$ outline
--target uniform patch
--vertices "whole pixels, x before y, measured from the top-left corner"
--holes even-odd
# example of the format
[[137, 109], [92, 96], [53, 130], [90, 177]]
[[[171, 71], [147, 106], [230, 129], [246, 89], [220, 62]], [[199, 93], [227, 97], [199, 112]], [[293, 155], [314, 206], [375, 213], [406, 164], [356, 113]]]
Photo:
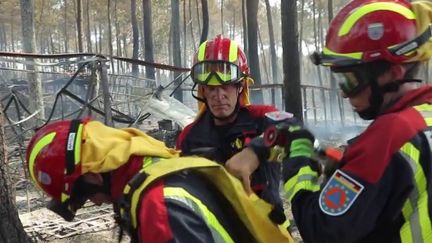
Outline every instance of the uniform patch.
[[354, 202], [363, 189], [365, 187], [346, 174], [339, 170], [336, 170], [322, 191], [319, 198], [319, 205], [322, 211], [327, 214], [332, 216], [336, 216], [344, 214], [351, 206]]

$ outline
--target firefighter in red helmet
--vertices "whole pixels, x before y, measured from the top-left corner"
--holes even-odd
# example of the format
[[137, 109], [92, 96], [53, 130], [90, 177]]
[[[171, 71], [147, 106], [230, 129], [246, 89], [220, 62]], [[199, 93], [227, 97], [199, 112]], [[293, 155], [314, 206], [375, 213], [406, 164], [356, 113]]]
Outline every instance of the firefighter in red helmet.
[[[328, 180], [319, 183], [319, 166], [313, 158], [313, 135], [299, 124], [286, 122], [282, 133], [286, 156], [283, 162], [283, 182], [296, 224], [305, 242], [432, 242], [432, 205], [431, 200], [432, 184], [432, 88], [429, 84], [421, 86], [415, 76], [421, 63], [428, 60], [432, 53], [431, 43], [432, 3], [427, 1], [410, 2], [405, 0], [353, 0], [343, 7], [330, 24], [324, 50], [312, 56], [314, 63], [329, 67], [339, 81], [342, 96], [348, 99], [354, 109], [363, 119], [374, 120], [359, 136], [350, 141], [338, 168]], [[257, 153], [268, 153], [275, 148], [257, 144], [239, 153], [227, 162], [227, 168], [235, 175], [248, 176], [247, 171], [261, 163], [253, 155]], [[246, 155], [250, 162], [245, 163]]]
[[113, 204], [118, 224], [131, 235], [131, 242], [267, 242], [271, 239], [281, 242], [293, 242], [286, 230], [273, 223], [268, 217], [271, 207], [268, 203], [255, 197], [248, 197], [243, 191], [239, 182], [232, 177], [217, 163], [198, 157], [179, 157], [178, 151], [165, 147], [163, 142], [155, 140], [139, 130], [132, 128], [114, 129], [96, 121], [67, 120], [53, 122], [38, 130], [28, 144], [26, 157], [30, 176], [35, 185], [48, 194], [52, 199], [48, 207], [66, 220], [72, 221], [76, 212], [88, 199], [97, 205], [104, 203]]
[[[185, 127], [177, 140], [177, 148], [181, 150], [183, 155], [200, 155], [223, 164], [234, 154], [241, 150], [250, 140], [263, 132], [266, 125], [265, 113], [278, 111], [274, 106], [266, 105], [253, 105], [249, 103], [249, 85], [253, 82], [249, 74], [249, 68], [245, 54], [235, 41], [219, 35], [212, 39], [208, 40], [200, 45], [194, 57], [194, 64], [191, 70], [191, 76], [198, 93], [193, 95], [198, 101], [198, 114], [194, 122]], [[279, 195], [280, 165], [276, 163], [270, 163], [257, 171], [252, 177], [252, 183], [254, 190], [260, 197], [274, 205], [275, 210], [270, 217], [279, 223], [288, 223], [284, 214], [283, 205]]]

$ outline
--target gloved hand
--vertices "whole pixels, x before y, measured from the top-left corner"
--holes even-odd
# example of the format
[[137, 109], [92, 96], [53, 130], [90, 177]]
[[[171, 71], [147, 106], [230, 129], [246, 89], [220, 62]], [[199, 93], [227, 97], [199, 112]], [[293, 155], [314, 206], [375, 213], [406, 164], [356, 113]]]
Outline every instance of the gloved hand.
[[269, 147], [273, 150], [283, 147], [285, 152], [289, 158], [299, 157], [300, 156], [311, 157], [314, 151], [313, 144], [315, 139], [311, 132], [304, 128], [300, 124], [288, 123], [281, 123], [267, 129], [264, 134], [264, 144]]

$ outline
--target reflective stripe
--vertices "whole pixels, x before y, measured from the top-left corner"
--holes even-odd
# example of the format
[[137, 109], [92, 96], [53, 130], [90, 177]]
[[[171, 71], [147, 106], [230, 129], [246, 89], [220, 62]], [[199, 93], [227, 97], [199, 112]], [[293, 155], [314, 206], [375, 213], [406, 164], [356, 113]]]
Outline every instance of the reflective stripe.
[[333, 51], [332, 51], [326, 47], [323, 50], [323, 52], [325, 55], [334, 56], [346, 57], [359, 60], [362, 58], [363, 52], [344, 53], [337, 53]]
[[289, 229], [287, 228], [291, 226], [290, 220], [287, 218], [283, 223], [281, 226], [282, 227], [285, 229]]
[[61, 194], [61, 202], [63, 203], [71, 197], [67, 194], [63, 192]]
[[432, 226], [429, 215], [428, 206], [428, 199], [426, 178], [423, 170], [420, 164], [420, 151], [411, 143], [407, 143], [402, 146], [401, 151], [402, 156], [406, 159], [412, 168], [416, 184], [408, 199], [404, 204], [402, 211], [402, 213], [406, 221], [401, 228], [400, 232], [401, 242], [411, 242], [415, 243], [420, 242], [431, 242], [432, 238]]
[[432, 112], [432, 105], [430, 104], [421, 104], [423, 105], [414, 106], [414, 108], [420, 112]]
[[213, 236], [214, 242], [234, 242], [230, 236], [224, 228], [220, 223], [214, 214], [210, 211], [206, 205], [202, 203], [199, 199], [195, 197], [181, 187], [164, 187], [163, 191], [164, 193], [164, 198], [169, 198], [181, 202], [187, 206], [193, 211], [198, 214], [202, 216], [202, 217], [206, 222]]
[[207, 45], [207, 41], [206, 41], [200, 45], [198, 52], [198, 59], [197, 61], [199, 62], [204, 60], [205, 56], [205, 52]]
[[413, 107], [417, 110], [417, 111], [421, 113], [422, 117], [423, 116], [428, 127], [431, 127], [432, 125], [432, 105], [430, 104], [424, 104]]
[[[286, 230], [280, 227], [275, 227], [275, 224], [267, 217], [271, 210], [271, 205], [258, 198], [254, 193], [248, 197], [244, 192], [241, 183], [229, 174], [221, 165], [203, 158], [197, 157], [178, 157], [180, 158], [162, 159], [160, 163], [154, 163], [146, 168], [143, 173], [139, 173], [132, 178], [128, 183], [132, 188], [125, 187], [124, 191], [129, 191], [129, 193], [123, 193], [122, 198], [119, 202], [121, 217], [127, 228], [132, 234], [136, 234], [137, 226], [137, 205], [144, 190], [154, 182], [170, 174], [187, 169], [196, 171], [203, 174], [224, 195], [235, 211], [236, 215], [232, 215], [233, 217], [238, 216], [244, 226], [253, 238], [253, 242], [294, 242]], [[132, 184], [132, 180], [136, 182], [135, 177], [141, 181]]]
[[313, 144], [311, 140], [306, 138], [299, 138], [292, 141], [290, 147], [290, 157], [294, 158], [295, 157], [304, 156], [309, 158], [312, 156], [312, 152]]
[[232, 41], [230, 41], [229, 58], [229, 62], [235, 62], [237, 60], [238, 56], [238, 46], [236, 42]]
[[[215, 167], [219, 167], [219, 165], [209, 161], [195, 161], [191, 158], [183, 158], [191, 161], [189, 165], [185, 163], [174, 166], [167, 164], [159, 163], [154, 163], [164, 159], [160, 158], [149, 157], [152, 161], [152, 166], [148, 166], [145, 168], [141, 169], [137, 175], [142, 174], [149, 174], [149, 175], [144, 182], [140, 184], [138, 188], [133, 188], [132, 196], [130, 198], [130, 218], [132, 227], [135, 228], [137, 227], [137, 209], [141, 194], [144, 189], [152, 182], [161, 176], [158, 172], [160, 170], [164, 171], [165, 175], [188, 168], [194, 168]], [[123, 192], [124, 195], [129, 193], [125, 193], [125, 190], [131, 190], [131, 188], [126, 188], [129, 186], [126, 186]], [[143, 160], [143, 167], [145, 163]]]
[[312, 170], [310, 166], [305, 166], [307, 167], [302, 167], [297, 174], [288, 180], [284, 185], [284, 189], [287, 195], [288, 200], [291, 201], [294, 196], [301, 190], [308, 190], [313, 192], [318, 191], [319, 191], [320, 187], [318, 183], [318, 174], [317, 172]]
[[34, 165], [36, 157], [43, 148], [51, 143], [55, 137], [56, 133], [54, 132], [52, 132], [44, 136], [39, 140], [37, 142], [33, 147], [32, 151], [31, 151], [28, 163], [30, 175], [32, 179], [40, 189], [43, 189], [39, 186], [39, 182], [36, 178], [34, 174]]
[[81, 123], [78, 128], [76, 135], [74, 147], [74, 157], [75, 165], [79, 164], [80, 163], [81, 155], [81, 144], [82, 132], [83, 124]]
[[145, 168], [153, 163], [153, 158], [151, 157], [144, 157], [143, 162], [143, 166], [141, 167]]
[[345, 21], [342, 25], [338, 32], [338, 36], [343, 36], [349, 33], [358, 20], [362, 18], [363, 16], [376, 11], [384, 10], [388, 11], [392, 11], [404, 16], [405, 18], [413, 20], [415, 19], [415, 14], [408, 8], [400, 4], [387, 2], [376, 2], [367, 4], [359, 8], [352, 12], [352, 13]]
[[[141, 183], [141, 185], [132, 192], [132, 195], [130, 204], [131, 210], [130, 209], [131, 215], [131, 223], [134, 228], [136, 228], [137, 224], [137, 208], [140, 197], [142, 191], [146, 188], [147, 184], [143, 183]], [[142, 169], [137, 173], [140, 174], [145, 174], [145, 168], [146, 168], [150, 165], [154, 164], [155, 162], [159, 161], [159, 158], [156, 158], [147, 156], [143, 158], [143, 160]], [[128, 194], [131, 189], [131, 186], [127, 183], [123, 191], [123, 194]]]

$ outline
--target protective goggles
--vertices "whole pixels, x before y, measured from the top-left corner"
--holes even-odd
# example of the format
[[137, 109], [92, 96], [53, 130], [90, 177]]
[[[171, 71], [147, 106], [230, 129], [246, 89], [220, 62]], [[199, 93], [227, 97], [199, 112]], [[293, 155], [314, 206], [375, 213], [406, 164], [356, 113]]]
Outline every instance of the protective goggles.
[[349, 68], [332, 68], [333, 76], [341, 89], [347, 97], [351, 97], [356, 95], [367, 87], [371, 78], [375, 78], [375, 75], [373, 75], [368, 72], [363, 68], [357, 67], [351, 67]]
[[390, 69], [391, 63], [384, 61], [377, 61], [375, 62], [365, 63], [365, 64], [346, 67], [331, 67], [332, 72], [334, 77], [338, 83], [340, 88], [344, 92], [345, 96], [350, 97], [354, 96], [363, 90], [367, 87], [372, 83], [377, 83], [378, 77]]
[[194, 82], [199, 84], [206, 85], [223, 85], [237, 82], [241, 80], [244, 76], [237, 65], [229, 62], [219, 61], [204, 61], [195, 64], [191, 70], [191, 77]]
[[357, 77], [355, 73], [349, 72], [345, 73], [335, 73], [334, 77], [339, 85], [340, 88], [344, 93], [348, 98], [357, 94], [364, 89], [367, 85], [367, 81], [364, 81]]

